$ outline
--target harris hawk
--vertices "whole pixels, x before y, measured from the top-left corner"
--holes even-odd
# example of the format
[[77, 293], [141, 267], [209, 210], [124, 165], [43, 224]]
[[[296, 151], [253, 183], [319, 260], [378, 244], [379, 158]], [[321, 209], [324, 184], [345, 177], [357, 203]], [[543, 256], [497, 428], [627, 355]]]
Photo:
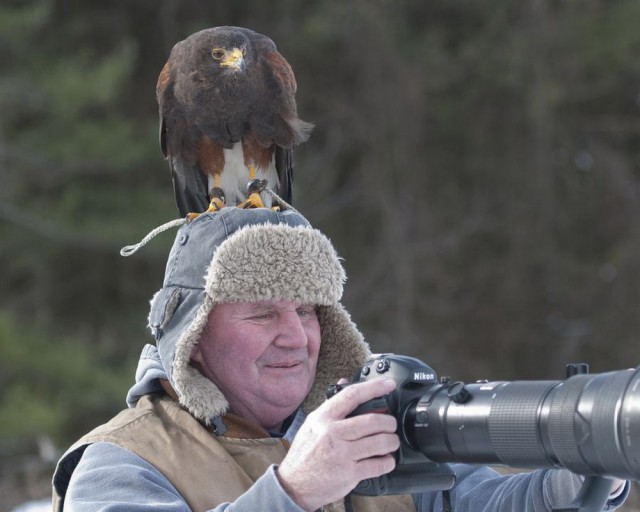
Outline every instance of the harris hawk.
[[294, 146], [307, 140], [313, 125], [298, 118], [295, 97], [297, 85], [292, 69], [270, 38], [245, 28], [222, 26], [198, 31], [175, 45], [159, 76], [156, 90], [160, 119], [160, 143], [162, 151], [170, 166], [176, 203], [181, 216], [195, 215], [206, 210], [217, 210], [226, 204], [247, 207], [271, 206], [271, 197], [259, 195], [264, 186], [270, 187], [286, 201], [291, 203], [292, 151]]

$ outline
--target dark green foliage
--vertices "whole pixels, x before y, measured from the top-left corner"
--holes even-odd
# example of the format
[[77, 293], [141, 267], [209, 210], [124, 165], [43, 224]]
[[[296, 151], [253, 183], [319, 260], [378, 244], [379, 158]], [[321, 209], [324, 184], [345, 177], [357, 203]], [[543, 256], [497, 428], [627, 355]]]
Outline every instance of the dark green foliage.
[[105, 410], [123, 407], [126, 391], [133, 381], [134, 366], [128, 361], [115, 362], [108, 368], [102, 364], [101, 350], [70, 339], [48, 335], [46, 331], [14, 322], [5, 313], [0, 318], [0, 349], [3, 357], [0, 363], [1, 387], [0, 415], [3, 419], [0, 429], [0, 439], [21, 440], [29, 436], [49, 435], [58, 443], [67, 441], [70, 431], [76, 436], [95, 426], [95, 422], [100, 419], [105, 420]]

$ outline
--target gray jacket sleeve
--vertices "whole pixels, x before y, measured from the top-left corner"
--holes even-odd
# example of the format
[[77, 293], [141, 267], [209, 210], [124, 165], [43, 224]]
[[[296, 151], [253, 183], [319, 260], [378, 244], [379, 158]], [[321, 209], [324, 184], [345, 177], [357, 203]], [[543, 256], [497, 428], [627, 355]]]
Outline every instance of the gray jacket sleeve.
[[[511, 512], [515, 510], [522, 512], [547, 512], [558, 506], [567, 505], [575, 498], [582, 484], [582, 478], [566, 470], [537, 470], [529, 472], [507, 475], [501, 475], [488, 467], [454, 464], [450, 465], [456, 474], [456, 484], [451, 493], [451, 507], [454, 512]], [[443, 510], [443, 499], [442, 492], [429, 492], [413, 496], [418, 512], [433, 512]], [[628, 482], [623, 493], [613, 500], [609, 501], [603, 511], [612, 511], [624, 502], [630, 489]]]
[[[64, 510], [72, 510], [76, 512], [92, 512], [96, 511], [113, 512], [128, 511], [132, 512], [145, 511], [191, 512], [187, 504], [172, 484], [156, 469], [144, 460], [128, 450], [109, 443], [96, 443], [89, 446], [85, 451], [71, 478], [65, 499]], [[268, 510], [287, 512], [305, 512], [293, 502], [280, 485], [275, 474], [273, 465], [251, 488], [234, 502], [221, 504], [214, 508], [210, 512], [254, 512], [258, 510], [266, 510], [264, 505], [268, 503]]]
[[[95, 443], [86, 449], [70, 481], [65, 500], [65, 509], [80, 512], [158, 511], [177, 512], [189, 512], [189, 507], [173, 485], [154, 467], [128, 450], [108, 443]], [[452, 466], [457, 476], [457, 483], [452, 494], [452, 509], [456, 512], [539, 512], [551, 510], [551, 506], [570, 502], [580, 486], [579, 478], [566, 471], [556, 470], [541, 470], [503, 477], [487, 467], [475, 467], [461, 464]], [[281, 512], [304, 512], [290, 498], [281, 486], [275, 474], [275, 466], [271, 466], [267, 472], [245, 493], [232, 503], [220, 504], [209, 512], [254, 512], [258, 510], [271, 510]], [[414, 501], [419, 512], [433, 512], [442, 510], [442, 492], [430, 492], [414, 496]], [[628, 492], [628, 484], [625, 492], [604, 510], [612, 510], [623, 502]]]

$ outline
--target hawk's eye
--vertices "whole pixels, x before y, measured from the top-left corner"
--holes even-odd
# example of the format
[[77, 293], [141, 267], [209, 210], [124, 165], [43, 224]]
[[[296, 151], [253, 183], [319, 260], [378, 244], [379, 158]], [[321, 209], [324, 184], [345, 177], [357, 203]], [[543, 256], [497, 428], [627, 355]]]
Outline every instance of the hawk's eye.
[[225, 54], [224, 50], [219, 48], [215, 48], [217, 49], [213, 49], [211, 52], [212, 57], [216, 60], [221, 60], [224, 58]]

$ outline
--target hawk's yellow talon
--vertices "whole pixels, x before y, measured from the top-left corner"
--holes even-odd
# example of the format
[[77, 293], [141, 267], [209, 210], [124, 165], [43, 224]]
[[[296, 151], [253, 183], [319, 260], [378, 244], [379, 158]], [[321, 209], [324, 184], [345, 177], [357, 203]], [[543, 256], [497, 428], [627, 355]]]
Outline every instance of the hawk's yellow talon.
[[249, 196], [245, 201], [238, 205], [239, 208], [247, 209], [252, 208], [264, 208], [265, 206], [258, 192], [252, 192]]
[[215, 212], [221, 210], [225, 205], [224, 201], [221, 199], [217, 197], [213, 197], [211, 200], [210, 204], [206, 212], [208, 213], [211, 212]]
[[221, 197], [214, 196], [211, 200], [209, 205], [206, 211], [201, 213], [188, 213], [186, 217], [188, 222], [192, 221], [204, 213], [214, 213], [222, 209], [225, 205], [224, 201]]
[[261, 198], [260, 194], [265, 188], [267, 184], [267, 180], [257, 179], [254, 165], [249, 165], [249, 171], [251, 179], [247, 185], [248, 196], [246, 200], [239, 204], [238, 207], [245, 209], [250, 208], [264, 208], [265, 206]]

